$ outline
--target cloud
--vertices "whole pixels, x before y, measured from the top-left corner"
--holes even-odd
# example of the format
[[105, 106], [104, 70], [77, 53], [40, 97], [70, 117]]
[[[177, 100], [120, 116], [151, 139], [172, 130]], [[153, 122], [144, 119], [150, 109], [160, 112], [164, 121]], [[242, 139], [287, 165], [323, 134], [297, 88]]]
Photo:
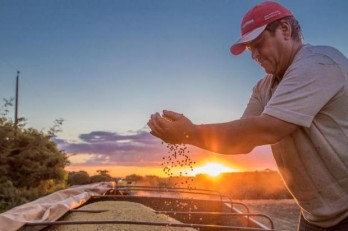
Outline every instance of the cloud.
[[[75, 163], [71, 160], [73, 165], [92, 165], [105, 164], [112, 165], [135, 166], [159, 166], [159, 164], [162, 160], [162, 156], [166, 153], [166, 146], [161, 144], [161, 141], [153, 136], [148, 132], [141, 130], [134, 132], [130, 132], [126, 134], [122, 134], [113, 132], [99, 131], [93, 131], [89, 133], [79, 135], [79, 142], [70, 142], [66, 140], [55, 138], [54, 142], [58, 144], [58, 148], [69, 154], [74, 154]], [[78, 160], [79, 156], [84, 156], [84, 161]]]
[[[149, 132], [142, 130], [133, 132], [121, 133], [102, 131], [93, 131], [89, 133], [79, 135], [79, 142], [74, 142], [62, 139], [54, 138], [54, 142], [56, 142], [59, 149], [70, 155], [75, 154], [69, 158], [72, 166], [99, 166], [97, 165], [110, 166], [149, 167], [160, 167], [164, 157], [169, 156], [166, 144], [162, 144], [161, 140], [153, 136]], [[276, 168], [269, 146], [263, 146], [256, 148], [248, 155], [222, 155], [214, 153], [192, 146], [187, 146], [190, 158], [194, 161], [208, 160], [217, 158], [221, 160], [225, 159], [228, 162], [240, 169], [250, 170], [257, 169], [263, 169], [267, 168], [274, 169]]]
[[140, 143], [144, 143], [153, 142], [157, 139], [150, 134], [150, 133], [143, 131], [139, 131], [132, 134], [119, 134], [110, 132], [100, 131], [94, 131], [87, 134], [82, 134], [78, 137], [83, 141], [89, 143], [96, 143], [115, 142], [130, 141]]

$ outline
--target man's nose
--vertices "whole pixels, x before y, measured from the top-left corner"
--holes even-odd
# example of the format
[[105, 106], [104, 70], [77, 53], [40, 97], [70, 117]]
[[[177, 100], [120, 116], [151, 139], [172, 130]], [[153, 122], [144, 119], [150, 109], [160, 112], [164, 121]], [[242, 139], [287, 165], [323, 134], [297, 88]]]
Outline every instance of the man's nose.
[[257, 61], [260, 54], [259, 53], [257, 49], [252, 49], [251, 52], [251, 56], [253, 60]]

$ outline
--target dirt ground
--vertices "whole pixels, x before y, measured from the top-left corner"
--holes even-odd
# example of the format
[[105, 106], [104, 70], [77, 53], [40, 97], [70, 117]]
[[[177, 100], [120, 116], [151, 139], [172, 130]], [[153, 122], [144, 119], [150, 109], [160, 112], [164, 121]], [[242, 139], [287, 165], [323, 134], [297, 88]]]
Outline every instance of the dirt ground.
[[[282, 200], [243, 200], [237, 201], [246, 204], [249, 208], [251, 213], [261, 213], [271, 217], [274, 224], [274, 229], [281, 231], [297, 231], [297, 227], [300, 215], [300, 209], [294, 200], [288, 199]], [[262, 223], [267, 225], [270, 223], [263, 219], [262, 218]]]

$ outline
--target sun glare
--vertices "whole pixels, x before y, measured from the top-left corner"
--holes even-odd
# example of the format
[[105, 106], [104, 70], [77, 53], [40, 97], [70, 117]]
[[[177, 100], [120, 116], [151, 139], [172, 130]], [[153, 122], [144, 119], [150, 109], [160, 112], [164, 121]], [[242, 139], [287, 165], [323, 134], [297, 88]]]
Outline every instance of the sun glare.
[[213, 162], [209, 162], [205, 164], [205, 165], [197, 167], [194, 169], [194, 173], [195, 175], [200, 174], [207, 174], [210, 176], [215, 177], [219, 175], [224, 172], [236, 172], [237, 170], [230, 167], [224, 165], [220, 163]]

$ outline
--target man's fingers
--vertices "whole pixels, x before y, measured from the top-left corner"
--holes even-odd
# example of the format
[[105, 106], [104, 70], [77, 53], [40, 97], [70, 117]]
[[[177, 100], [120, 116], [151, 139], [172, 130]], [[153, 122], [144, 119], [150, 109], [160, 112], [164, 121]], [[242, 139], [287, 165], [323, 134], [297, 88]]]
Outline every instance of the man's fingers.
[[164, 116], [159, 116], [161, 115], [157, 114], [153, 117], [153, 119], [157, 125], [162, 131], [169, 127], [170, 127], [170, 124], [172, 121], [173, 120]]
[[162, 138], [158, 136], [158, 134], [154, 133], [156, 132], [150, 131], [150, 135], [151, 134], [156, 137], [158, 138]]
[[173, 121], [180, 119], [184, 115], [175, 112], [165, 111], [164, 111], [162, 116], [158, 113], [152, 114], [147, 124], [151, 130], [150, 133], [156, 137], [160, 138], [162, 140], [167, 143], [178, 143], [181, 141], [178, 138], [174, 128], [175, 128]]
[[175, 121], [181, 119], [183, 116], [184, 115], [176, 112], [165, 110], [163, 110], [163, 116], [170, 119], [171, 120]]
[[157, 120], [158, 122], [158, 117], [155, 113], [155, 115], [151, 115], [151, 117], [148, 123], [148, 125], [150, 128], [155, 134], [159, 134], [161, 130], [161, 127], [159, 126]]
[[168, 126], [169, 121], [163, 118], [158, 114], [160, 113], [156, 113], [156, 114], [151, 115], [151, 117], [148, 123], [147, 123], [152, 132], [151, 134], [152, 134], [157, 137], [163, 139], [165, 135], [165, 130], [166, 126]]

